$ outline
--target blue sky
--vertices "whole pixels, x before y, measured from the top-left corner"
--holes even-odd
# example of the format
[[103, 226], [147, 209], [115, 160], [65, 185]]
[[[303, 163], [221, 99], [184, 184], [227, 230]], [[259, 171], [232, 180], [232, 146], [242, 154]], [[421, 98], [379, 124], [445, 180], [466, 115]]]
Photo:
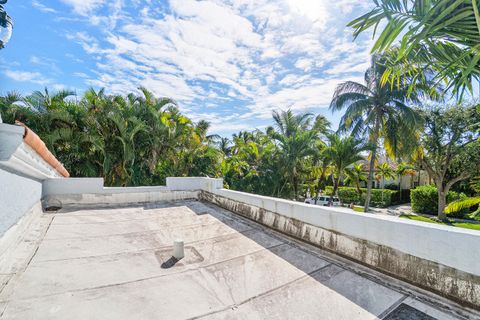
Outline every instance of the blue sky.
[[351, 30], [345, 24], [368, 9], [368, 1], [362, 0], [207, 0], [203, 1], [185, 0], [156, 1], [152, 0], [10, 0], [5, 7], [14, 20], [14, 30], [12, 38], [5, 49], [0, 51], [0, 93], [16, 90], [24, 94], [47, 87], [52, 90], [64, 88], [75, 90], [79, 96], [89, 87], [97, 89], [104, 87], [108, 93], [126, 93], [144, 85], [158, 96], [167, 96], [177, 100], [182, 111], [196, 121], [203, 119], [212, 122], [211, 132], [226, 135], [238, 131], [259, 128], [271, 124], [271, 111], [290, 108], [298, 112], [306, 111], [325, 114], [336, 126], [339, 114], [332, 115], [327, 109], [336, 84], [348, 80], [361, 81], [369, 62], [370, 39], [365, 36], [353, 42]]

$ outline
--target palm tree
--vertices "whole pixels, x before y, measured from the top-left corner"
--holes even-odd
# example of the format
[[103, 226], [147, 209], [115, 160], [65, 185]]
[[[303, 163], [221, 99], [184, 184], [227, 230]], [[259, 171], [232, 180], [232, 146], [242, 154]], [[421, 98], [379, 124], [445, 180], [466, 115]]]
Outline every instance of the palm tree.
[[359, 196], [359, 199], [361, 199], [362, 193], [360, 186], [361, 181], [367, 182], [367, 176], [365, 173], [364, 163], [362, 162], [358, 162], [360, 163], [354, 163], [353, 166], [345, 168], [345, 176], [344, 184], [349, 185], [353, 185], [356, 189]]
[[317, 137], [317, 130], [312, 128], [311, 121], [312, 115], [308, 113], [294, 115], [291, 109], [280, 113], [273, 111], [273, 117], [275, 124], [275, 128], [271, 127], [266, 130], [272, 139], [276, 142], [281, 169], [284, 174], [284, 177], [288, 179], [293, 187], [294, 198], [298, 200], [298, 190], [300, 175], [304, 167], [306, 158], [314, 154], [314, 143]]
[[29, 96], [24, 99], [25, 101], [37, 110], [43, 112], [55, 109], [59, 109], [65, 101], [67, 97], [75, 95], [75, 92], [70, 90], [60, 90], [51, 94], [46, 87], [43, 92], [41, 91], [35, 91]]
[[336, 195], [339, 185], [340, 180], [346, 169], [351, 165], [365, 158], [361, 154], [361, 153], [370, 149], [370, 147], [358, 139], [351, 135], [343, 138], [336, 134], [332, 134], [328, 135], [329, 142], [324, 151], [325, 156], [330, 162], [334, 168], [334, 186], [330, 201], [333, 202], [333, 196]]
[[230, 156], [231, 151], [232, 149], [231, 145], [231, 141], [229, 138], [225, 137], [220, 137], [218, 141], [217, 142], [218, 147], [223, 153], [226, 157]]
[[382, 204], [384, 200], [384, 193], [385, 183], [386, 179], [390, 179], [394, 178], [395, 174], [394, 170], [391, 167], [387, 162], [385, 162], [377, 166], [376, 170], [377, 168], [378, 177], [382, 179]]
[[391, 156], [396, 156], [399, 151], [405, 152], [417, 141], [416, 135], [422, 121], [418, 113], [406, 104], [412, 101], [418, 101], [419, 95], [415, 92], [408, 94], [409, 90], [407, 86], [400, 87], [396, 86], [382, 85], [381, 79], [385, 69], [382, 56], [374, 55], [372, 59], [372, 64], [365, 74], [365, 84], [348, 81], [337, 86], [330, 106], [330, 110], [337, 111], [346, 110], [340, 124], [340, 130], [350, 130], [355, 136], [367, 135], [372, 145], [370, 156], [370, 163], [364, 212], [368, 212], [371, 196], [374, 169], [377, 158], [377, 152], [379, 140], [383, 140], [386, 151]]
[[[448, 81], [448, 89], [452, 88], [454, 92], [462, 93], [466, 87], [472, 92], [472, 84], [479, 80], [480, 76], [480, 19], [480, 2], [476, 0], [453, 1], [431, 0], [402, 1], [397, 0], [377, 0], [371, 11], [352, 21], [349, 25], [354, 28], [354, 37], [368, 29], [374, 29], [374, 34], [379, 25], [384, 27], [371, 52], [385, 52], [400, 43], [392, 57], [392, 65], [386, 71], [384, 80], [390, 80], [392, 85], [396, 83], [407, 73], [415, 78], [420, 79], [433, 68], [436, 74], [435, 78], [436, 84]], [[409, 84], [415, 85], [415, 81]]]

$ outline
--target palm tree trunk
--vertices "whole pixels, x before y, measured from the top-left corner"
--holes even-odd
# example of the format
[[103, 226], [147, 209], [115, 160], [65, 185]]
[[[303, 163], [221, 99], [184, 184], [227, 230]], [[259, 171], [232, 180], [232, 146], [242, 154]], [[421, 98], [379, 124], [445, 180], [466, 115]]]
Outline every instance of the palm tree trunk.
[[404, 176], [400, 175], [399, 176], [399, 202], [402, 203], [402, 178]]
[[334, 185], [332, 193], [330, 197], [330, 204], [333, 204], [333, 198], [336, 194], [338, 189], [340, 177], [340, 175], [336, 178], [334, 178]]
[[382, 199], [381, 197], [382, 204], [383, 206], [384, 200], [384, 196], [385, 180], [385, 176], [382, 176]]
[[315, 199], [314, 203], [317, 204], [317, 200], [319, 196], [322, 185], [325, 178], [326, 169], [326, 165], [324, 165], [322, 169], [322, 173], [318, 181], [318, 183], [316, 193]]
[[377, 118], [375, 125], [374, 132], [372, 139], [373, 144], [373, 148], [370, 157], [370, 164], [368, 177], [367, 188], [367, 192], [365, 201], [364, 212], [368, 212], [369, 210], [372, 188], [374, 170], [376, 158], [377, 148], [377, 142], [379, 134], [379, 126], [380, 124]]
[[370, 165], [368, 177], [367, 186], [367, 192], [365, 200], [364, 212], [368, 212], [369, 208], [372, 190], [373, 177], [375, 160], [376, 160], [376, 147], [374, 151], [373, 149], [370, 156]]
[[361, 190], [359, 180], [356, 181], [356, 187], [358, 195], [359, 193], [359, 198], [361, 198], [362, 191]]
[[298, 200], [298, 180], [296, 175], [294, 175], [293, 178], [294, 195], [294, 199], [297, 200]]

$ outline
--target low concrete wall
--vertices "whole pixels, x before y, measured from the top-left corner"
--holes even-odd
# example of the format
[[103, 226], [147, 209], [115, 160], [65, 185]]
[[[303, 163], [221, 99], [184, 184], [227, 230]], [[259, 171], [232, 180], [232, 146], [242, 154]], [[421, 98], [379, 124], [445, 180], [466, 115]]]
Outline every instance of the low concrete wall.
[[195, 177], [167, 177], [166, 182], [166, 187], [171, 190], [200, 190], [211, 191], [223, 188], [223, 179], [219, 178]]
[[128, 188], [128, 190], [115, 190], [119, 192], [110, 193], [106, 191], [99, 193], [73, 194], [49, 195], [43, 197], [44, 207], [56, 206], [61, 207], [66, 205], [79, 204], [89, 205], [98, 204], [126, 204], [143, 203], [163, 201], [172, 201], [186, 199], [198, 199], [198, 191], [172, 191], [163, 189], [156, 191], [151, 191], [133, 190], [136, 188]]
[[60, 206], [74, 204], [118, 204], [141, 203], [161, 201], [170, 201], [184, 199], [197, 198], [199, 188], [187, 188], [185, 184], [182, 188], [178, 188], [174, 190], [165, 186], [129, 187], [103, 187], [104, 182], [103, 178], [70, 178], [66, 179], [48, 179], [43, 182], [43, 189], [42, 196], [44, 202], [44, 206]]
[[395, 217], [377, 216], [354, 212], [345, 208], [330, 208], [304, 204], [296, 202], [223, 189], [200, 192], [200, 199], [216, 204], [224, 208], [277, 230], [368, 266], [471, 307], [480, 309], [480, 263], [480, 232], [476, 231], [400, 219]]
[[168, 177], [166, 186], [124, 187], [104, 187], [104, 182], [103, 178], [90, 178], [48, 179], [43, 182], [43, 190], [42, 194], [45, 206], [60, 206], [70, 204], [122, 204], [186, 199], [193, 198], [198, 198], [198, 190], [214, 190], [223, 187], [223, 179], [180, 177]]

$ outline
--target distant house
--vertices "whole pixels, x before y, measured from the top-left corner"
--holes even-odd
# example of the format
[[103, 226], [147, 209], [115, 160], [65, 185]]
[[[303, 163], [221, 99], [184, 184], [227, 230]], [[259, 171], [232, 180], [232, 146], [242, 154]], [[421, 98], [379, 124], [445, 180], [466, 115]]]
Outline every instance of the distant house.
[[[428, 174], [425, 170], [417, 169], [417, 168], [411, 170], [408, 174], [404, 175], [401, 179], [401, 189], [412, 189], [416, 187], [430, 184], [430, 178]], [[378, 176], [378, 171], [375, 167], [374, 174], [375, 179], [374, 182], [374, 188], [381, 188], [388, 185], [395, 185], [398, 187], [400, 180], [398, 176], [392, 179], [385, 179], [385, 182], [382, 181], [381, 177]], [[364, 163], [364, 171], [368, 174], [370, 166], [368, 160], [361, 160], [360, 162]], [[396, 162], [388, 161], [389, 164], [393, 170], [396, 170], [398, 165]], [[383, 164], [386, 160], [382, 157], [377, 164]], [[366, 182], [361, 182], [361, 187], [366, 187]]]

